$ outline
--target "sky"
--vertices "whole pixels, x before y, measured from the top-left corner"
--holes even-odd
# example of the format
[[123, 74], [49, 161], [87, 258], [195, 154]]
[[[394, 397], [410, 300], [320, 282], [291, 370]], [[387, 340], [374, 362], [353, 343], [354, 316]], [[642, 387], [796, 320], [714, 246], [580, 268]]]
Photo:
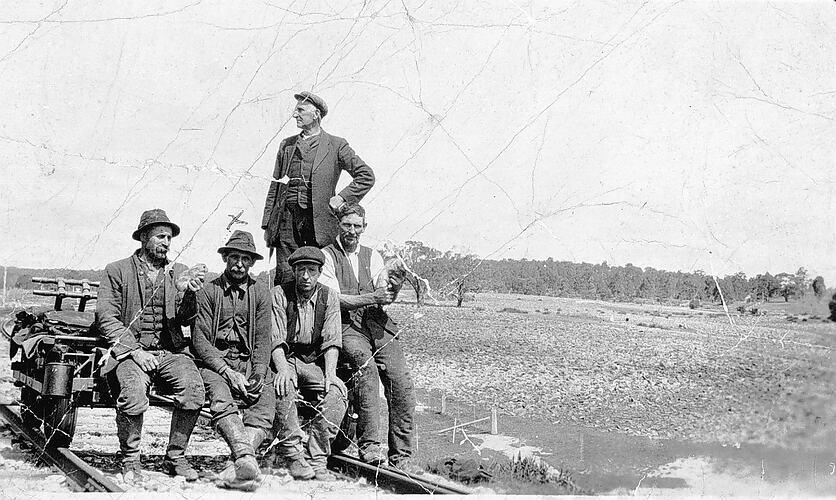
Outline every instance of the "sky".
[[298, 132], [291, 118], [295, 91], [312, 90], [326, 100], [330, 109], [322, 128], [345, 139], [374, 170], [377, 182], [363, 202], [368, 212], [367, 244], [419, 240], [440, 250], [455, 249], [484, 257], [564, 260], [723, 274], [793, 272], [802, 266], [836, 284], [836, 244], [833, 219], [836, 146], [836, 4], [832, 2], [418, 1], [131, 1], [107, 3], [63, 0], [0, 3], [0, 228], [0, 264], [24, 267], [97, 268], [128, 255], [137, 245], [130, 237], [143, 210], [160, 207], [184, 230], [172, 245], [179, 261], [222, 267], [216, 250], [229, 236], [230, 215], [241, 211], [249, 229], [261, 243], [260, 219], [279, 141]]

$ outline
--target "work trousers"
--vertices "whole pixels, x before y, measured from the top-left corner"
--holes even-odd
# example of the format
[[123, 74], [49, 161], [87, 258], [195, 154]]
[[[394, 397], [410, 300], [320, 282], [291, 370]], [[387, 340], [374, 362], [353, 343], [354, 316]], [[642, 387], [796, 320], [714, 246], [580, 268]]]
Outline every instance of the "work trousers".
[[[353, 402], [358, 417], [356, 429], [358, 447], [362, 455], [380, 447], [379, 426], [380, 405], [379, 390], [379, 383], [383, 384], [384, 394], [388, 403], [388, 456], [391, 463], [395, 464], [413, 455], [415, 442], [414, 423], [415, 396], [413, 382], [399, 341], [390, 333], [385, 331], [374, 338], [369, 334], [344, 326], [342, 356], [349, 361], [355, 381]], [[368, 360], [368, 365], [360, 369]]]
[[[327, 459], [331, 452], [331, 444], [336, 437], [347, 407], [347, 397], [344, 386], [333, 385], [324, 392], [324, 372], [322, 367], [314, 363], [306, 363], [291, 356], [288, 363], [295, 376], [294, 386], [284, 398], [276, 396], [276, 415], [274, 423], [274, 431], [278, 441], [278, 455], [291, 459], [299, 458], [302, 453], [314, 469], [324, 469], [327, 464]], [[303, 433], [299, 421], [296, 399], [311, 417], [307, 426], [308, 440], [306, 448], [302, 449], [301, 440]], [[300, 394], [303, 399], [297, 399]]]
[[187, 410], [200, 410], [205, 400], [203, 381], [193, 359], [186, 354], [161, 351], [156, 356], [158, 367], [150, 373], [143, 371], [131, 357], [123, 359], [109, 375], [109, 380], [112, 390], [117, 395], [116, 411], [131, 415], [143, 414], [149, 407], [148, 392], [152, 381], [160, 392], [172, 396], [176, 408]]
[[[223, 376], [208, 368], [200, 368], [200, 374], [203, 378], [207, 398], [210, 404], [210, 410], [213, 425], [225, 417], [231, 415], [237, 415], [240, 408], [243, 414], [243, 422], [246, 427], [259, 428], [269, 433], [272, 428], [275, 411], [275, 390], [273, 386], [273, 373], [269, 369], [266, 375], [262, 392], [258, 399], [254, 404], [246, 406], [235, 400], [228, 382]], [[227, 363], [235, 370], [245, 374], [245, 367], [235, 363]]]
[[286, 203], [279, 223], [278, 240], [276, 248], [277, 263], [274, 284], [279, 285], [290, 282], [294, 280], [293, 271], [288, 262], [288, 258], [294, 251], [303, 246], [318, 246], [314, 228], [313, 211], [312, 207], [301, 208], [294, 203]]
[[[148, 392], [152, 381], [160, 393], [171, 394], [174, 401], [175, 412], [200, 410], [204, 404], [205, 396], [202, 378], [191, 357], [185, 354], [163, 351], [156, 355], [158, 367], [150, 373], [143, 371], [133, 359], [129, 358], [124, 359], [107, 375], [112, 392], [117, 395], [116, 408], [117, 433], [123, 458], [127, 460], [138, 460], [140, 455], [142, 417], [149, 406]], [[178, 419], [173, 415], [173, 427], [180, 425], [191, 427], [182, 429], [172, 428], [172, 436], [178, 436], [175, 443], [171, 437], [166, 454], [171, 460], [183, 455], [194, 424], [190, 419]]]

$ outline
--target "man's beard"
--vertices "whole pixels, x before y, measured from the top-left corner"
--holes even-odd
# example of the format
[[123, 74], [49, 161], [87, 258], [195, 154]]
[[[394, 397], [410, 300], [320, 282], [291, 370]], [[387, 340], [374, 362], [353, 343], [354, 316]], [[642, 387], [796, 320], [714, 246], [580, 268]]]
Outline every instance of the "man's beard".
[[341, 238], [341, 242], [344, 248], [344, 249], [353, 251], [359, 244], [359, 236], [352, 237], [344, 234]]

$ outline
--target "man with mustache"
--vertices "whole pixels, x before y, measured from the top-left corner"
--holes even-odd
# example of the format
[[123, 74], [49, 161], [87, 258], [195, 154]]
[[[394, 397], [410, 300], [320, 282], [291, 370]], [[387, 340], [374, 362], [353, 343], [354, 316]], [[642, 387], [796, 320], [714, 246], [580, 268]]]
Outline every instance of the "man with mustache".
[[194, 316], [196, 291], [202, 288], [206, 266], [197, 266], [189, 272], [183, 264], [168, 262], [167, 255], [172, 238], [179, 234], [180, 228], [170, 221], [162, 209], [153, 209], [143, 213], [133, 238], [142, 245], [131, 257], [107, 264], [104, 277], [98, 290], [96, 320], [99, 331], [112, 344], [101, 374], [106, 375], [116, 398], [116, 426], [120, 446], [121, 470], [126, 483], [141, 481], [140, 444], [144, 413], [149, 407], [148, 391], [151, 383], [167, 392], [173, 392], [174, 406], [171, 421], [169, 440], [164, 463], [169, 474], [185, 477], [186, 481], [195, 481], [199, 476], [185, 458], [185, 450], [204, 402], [203, 382], [189, 350], [189, 339], [182, 333]]
[[[421, 472], [418, 467], [409, 462], [414, 450], [414, 415], [415, 399], [413, 382], [397, 334], [397, 326], [382, 307], [393, 301], [403, 282], [402, 270], [393, 265], [391, 273], [387, 268], [381, 255], [376, 251], [360, 244], [360, 237], [366, 228], [365, 209], [357, 204], [347, 204], [338, 211], [339, 235], [335, 243], [324, 248], [325, 259], [321, 280], [324, 285], [339, 291], [343, 337], [342, 355], [348, 360], [355, 375], [354, 401], [358, 417], [356, 430], [360, 457], [365, 462], [377, 465], [386, 463], [409, 472]], [[379, 435], [379, 387], [381, 380], [389, 407], [388, 452], [383, 452]]]
[[[293, 94], [297, 101], [293, 116], [301, 133], [281, 141], [265, 206], [261, 226], [265, 231], [266, 246], [276, 249], [277, 263], [274, 285], [292, 282], [295, 275], [287, 262], [289, 255], [302, 246], [314, 246], [320, 248], [333, 242], [337, 232], [336, 224], [332, 212], [345, 203], [358, 203], [372, 187], [375, 179], [372, 169], [354, 152], [345, 139], [328, 134], [321, 127], [321, 121], [329, 111], [323, 98], [306, 91]], [[353, 179], [338, 195], [334, 193], [342, 170], [345, 170]]]
[[[218, 249], [226, 266], [224, 273], [206, 285], [197, 297], [197, 314], [194, 331], [193, 342], [200, 373], [203, 378], [214, 426], [229, 446], [235, 464], [221, 474], [222, 487], [250, 491], [259, 487], [261, 475], [255, 453], [271, 431], [275, 410], [275, 394], [272, 388], [272, 372], [268, 369], [271, 346], [272, 313], [269, 286], [250, 277], [249, 271], [254, 262], [264, 258], [257, 252], [251, 233], [236, 229], [225, 245]], [[239, 406], [236, 397], [242, 402], [243, 420], [239, 415]]]
[[[347, 406], [347, 389], [335, 373], [341, 344], [339, 301], [337, 292], [317, 283], [325, 256], [317, 247], [306, 246], [298, 249], [288, 258], [295, 275], [295, 281], [272, 288], [273, 318], [273, 346], [272, 358], [276, 369], [275, 386], [277, 394], [275, 427], [278, 440], [278, 456], [297, 461], [302, 453], [312, 468], [316, 479], [326, 481], [333, 480], [334, 476], [325, 466]], [[314, 413], [308, 432], [309, 438], [305, 449], [300, 448], [302, 434], [299, 424], [296, 403], [298, 393]]]

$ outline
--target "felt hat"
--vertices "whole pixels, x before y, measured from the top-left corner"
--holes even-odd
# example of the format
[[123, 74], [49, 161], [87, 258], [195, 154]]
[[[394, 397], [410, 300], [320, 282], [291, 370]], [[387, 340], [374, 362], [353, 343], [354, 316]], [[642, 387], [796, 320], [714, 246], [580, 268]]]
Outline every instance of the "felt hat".
[[291, 267], [301, 263], [313, 263], [320, 266], [324, 265], [325, 256], [320, 249], [312, 246], [305, 246], [299, 248], [290, 255], [288, 262]]
[[159, 208], [144, 211], [141, 216], [137, 229], [133, 232], [132, 237], [135, 240], [140, 241], [140, 235], [145, 229], [151, 226], [161, 224], [170, 226], [172, 230], [172, 237], [178, 236], [180, 232], [180, 227], [170, 221], [165, 211]]
[[303, 91], [298, 93], [294, 94], [294, 98], [300, 101], [309, 102], [319, 109], [322, 117], [324, 118], [328, 112], [328, 108], [324, 100], [320, 97], [308, 91]]
[[231, 251], [238, 251], [247, 253], [253, 256], [254, 260], [262, 260], [263, 256], [258, 253], [254, 241], [252, 234], [246, 231], [239, 230], [235, 230], [225, 245], [219, 248], [218, 252], [223, 254], [224, 252]]

